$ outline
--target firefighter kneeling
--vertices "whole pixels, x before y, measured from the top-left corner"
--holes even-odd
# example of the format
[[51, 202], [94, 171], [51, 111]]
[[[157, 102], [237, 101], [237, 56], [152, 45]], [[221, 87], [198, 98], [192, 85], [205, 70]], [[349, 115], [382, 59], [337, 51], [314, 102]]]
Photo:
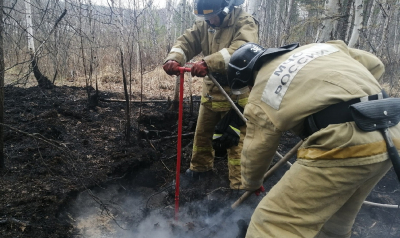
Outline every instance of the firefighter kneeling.
[[[384, 100], [387, 96], [378, 82], [384, 72], [384, 65], [377, 57], [365, 51], [349, 48], [343, 41], [330, 41], [326, 43], [316, 43], [299, 47], [295, 44], [273, 49], [265, 49], [256, 44], [248, 43], [239, 48], [232, 56], [229, 64], [228, 79], [232, 92], [238, 94], [252, 88], [243, 114], [248, 120], [241, 158], [242, 184], [245, 190], [253, 191], [261, 186], [266, 172], [277, 149], [282, 132], [289, 130], [303, 138], [304, 142], [297, 154], [297, 160], [293, 165], [263, 199], [256, 208], [250, 222], [246, 237], [276, 237], [280, 238], [303, 237], [350, 237], [352, 227], [358, 212], [369, 193], [392, 166], [382, 134], [378, 131], [365, 132], [356, 126], [348, 107], [357, 103], [374, 100]], [[388, 129], [394, 144], [399, 151], [400, 145], [400, 127], [397, 123]]]

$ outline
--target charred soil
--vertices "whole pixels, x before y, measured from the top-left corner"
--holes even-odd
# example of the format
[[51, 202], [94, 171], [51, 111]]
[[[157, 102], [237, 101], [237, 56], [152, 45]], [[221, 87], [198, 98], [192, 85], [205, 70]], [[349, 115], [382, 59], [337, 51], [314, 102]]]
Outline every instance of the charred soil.
[[[157, 208], [161, 216], [173, 220], [174, 216], [175, 191], [174, 184], [176, 164], [178, 113], [170, 111], [170, 102], [136, 103], [131, 104], [132, 122], [130, 128], [126, 128], [125, 112], [126, 108], [125, 103], [107, 101], [107, 99], [122, 99], [121, 95], [105, 92], [99, 94], [100, 101], [97, 105], [89, 104], [86, 88], [62, 86], [47, 90], [42, 90], [37, 87], [25, 88], [6, 86], [5, 91], [5, 116], [4, 137], [5, 169], [0, 172], [0, 231], [1, 237], [119, 237], [114, 233], [104, 230], [100, 236], [83, 232], [77, 225], [78, 210], [84, 210], [86, 206], [95, 206], [122, 230], [137, 231], [138, 224]], [[185, 208], [182, 218], [190, 214], [191, 218], [179, 225], [170, 223], [171, 232], [179, 237], [221, 237], [218, 232], [224, 229], [224, 223], [211, 225], [203, 220], [197, 220], [193, 217], [208, 217], [222, 212], [225, 217], [230, 217], [229, 206], [241, 195], [239, 191], [230, 191], [229, 187], [227, 162], [224, 151], [218, 151], [212, 175], [201, 182], [188, 183], [184, 178], [181, 183], [180, 205]], [[398, 210], [375, 207], [363, 206], [354, 226], [353, 237], [399, 237], [400, 216]], [[194, 132], [196, 124], [198, 103], [192, 107], [186, 102], [184, 106], [181, 174], [189, 167]], [[370, 201], [381, 203], [399, 204], [399, 184], [396, 179], [394, 172], [390, 171], [370, 195]], [[141, 204], [136, 204], [136, 214], [124, 208], [115, 209], [124, 202], [122, 198], [137, 193], [142, 197]], [[280, 143], [279, 152], [285, 155], [300, 139], [287, 132]], [[242, 237], [251, 214], [242, 213], [246, 218], [232, 221], [237, 229], [235, 237]], [[287, 168], [282, 168], [265, 185], [267, 190], [277, 182]], [[261, 198], [252, 198], [250, 206], [253, 210]], [[108, 190], [111, 196], [106, 198], [100, 196], [98, 192]], [[204, 209], [197, 209], [190, 204], [200, 203]], [[132, 138], [127, 140], [126, 133], [129, 129]], [[78, 208], [73, 203], [78, 200], [82, 201]], [[156, 228], [161, 225], [155, 222], [152, 228]]]

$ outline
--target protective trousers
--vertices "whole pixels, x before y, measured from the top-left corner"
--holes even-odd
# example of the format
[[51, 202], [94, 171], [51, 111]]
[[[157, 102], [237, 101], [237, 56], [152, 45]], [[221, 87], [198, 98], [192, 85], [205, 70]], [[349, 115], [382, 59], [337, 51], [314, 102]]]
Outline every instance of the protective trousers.
[[[195, 133], [193, 149], [190, 167], [191, 170], [200, 172], [204, 172], [212, 169], [214, 164], [214, 158], [215, 152], [212, 146], [212, 139], [214, 131], [216, 125], [227, 112], [228, 111], [214, 111], [200, 104], [199, 114]], [[245, 136], [246, 126], [243, 126], [239, 128], [241, 132], [239, 144], [236, 146], [227, 149], [230, 186], [233, 189], [241, 189], [241, 169], [240, 162], [241, 152], [243, 145], [243, 140]]]
[[279, 238], [283, 237], [288, 238], [300, 237], [309, 238], [313, 237], [324, 238], [349, 238], [351, 235], [351, 229], [363, 202], [374, 187], [391, 167], [391, 160], [385, 160], [385, 161], [373, 164], [356, 166], [338, 167], [310, 167], [302, 165], [297, 162], [289, 169], [282, 178], [260, 202], [252, 216], [247, 233], [246, 238], [266, 238], [268, 237]]

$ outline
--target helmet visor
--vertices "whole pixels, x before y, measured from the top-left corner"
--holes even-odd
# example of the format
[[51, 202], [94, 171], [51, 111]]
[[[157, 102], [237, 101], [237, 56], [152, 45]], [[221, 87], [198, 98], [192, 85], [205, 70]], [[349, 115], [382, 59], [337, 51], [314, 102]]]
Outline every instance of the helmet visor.
[[206, 20], [208, 20], [218, 15], [223, 9], [224, 5], [226, 5], [226, 0], [195, 0], [194, 5], [194, 14], [198, 17], [200, 17]]
[[211, 10], [213, 9], [207, 10], [205, 10], [201, 13], [199, 13], [195, 8], [194, 13], [199, 20], [209, 20], [213, 18], [218, 15], [218, 14], [222, 12], [222, 8], [218, 10]]

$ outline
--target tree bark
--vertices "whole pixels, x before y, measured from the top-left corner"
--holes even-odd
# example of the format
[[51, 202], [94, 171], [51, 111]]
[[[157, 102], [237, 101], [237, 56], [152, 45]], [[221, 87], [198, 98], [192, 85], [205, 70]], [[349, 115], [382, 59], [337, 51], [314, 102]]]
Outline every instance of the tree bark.
[[[178, 75], [176, 78], [175, 84], [174, 95], [172, 102], [173, 102], [171, 106], [170, 110], [175, 111], [178, 109], [179, 103], [179, 97], [180, 79]], [[183, 34], [184, 30], [185, 30], [184, 25], [185, 27], [184, 20], [186, 4], [186, 0], [182, 0], [181, 7], [181, 25], [180, 34]]]
[[3, 0], [0, 0], [0, 124], [0, 170], [4, 169], [5, 168], [5, 164], [4, 145], [4, 128], [2, 124], [4, 124], [4, 75], [5, 69], [4, 58], [3, 39], [4, 31], [3, 10]]
[[257, 14], [257, 9], [261, 4], [261, 0], [251, 0], [249, 1], [248, 12], [249, 14], [256, 18], [258, 17]]
[[346, 5], [341, 5], [342, 10], [340, 11], [342, 16], [340, 18], [337, 29], [337, 38], [346, 42], [346, 30], [348, 29], [350, 12], [352, 7], [353, 0], [348, 0]]
[[[400, 31], [399, 27], [396, 27], [395, 30], [394, 42], [396, 42], [400, 42], [399, 37], [400, 39]], [[395, 55], [399, 55], [400, 51], [400, 44], [398, 43], [396, 46], [396, 43], [393, 46], [393, 50], [395, 54]], [[398, 8], [397, 11], [396, 24], [394, 25], [399, 26], [400, 24], [400, 8]], [[396, 5], [399, 6], [400, 4], [400, 0], [398, 0]]]
[[131, 135], [130, 134], [131, 130], [130, 115], [130, 103], [128, 91], [127, 82], [125, 71], [124, 62], [124, 56], [122, 48], [120, 48], [121, 63], [122, 75], [124, 88], [124, 92], [126, 103], [126, 121], [127, 119], [125, 130], [126, 141], [129, 145]]
[[316, 41], [317, 42], [325, 42], [332, 39], [336, 21], [334, 17], [338, 15], [338, 0], [326, 0], [325, 3], [324, 15], [324, 19], [321, 25], [317, 34], [318, 35]]
[[[385, 20], [384, 21], [380, 43], [377, 48], [378, 55], [381, 56], [382, 56], [383, 52], [383, 48], [385, 47], [388, 42], [387, 41], [388, 36], [389, 22], [391, 18], [391, 6], [388, 0], [385, 0], [383, 4], [382, 5], [382, 13]], [[388, 51], [388, 55], [389, 57], [389, 53]]]
[[363, 14], [364, 16], [363, 9], [363, 0], [355, 0], [355, 5], [354, 7], [355, 9], [354, 24], [351, 36], [349, 41], [348, 46], [354, 48], [359, 38], [359, 35], [362, 30], [363, 26], [362, 21], [363, 23]]
[[277, 1], [276, 4], [275, 22], [275, 28], [275, 43], [274, 41], [276, 47], [278, 47], [280, 42], [281, 23], [281, 19], [282, 21], [280, 10], [281, 12], [281, 5], [280, 1]]
[[281, 45], [285, 45], [290, 35], [290, 20], [292, 13], [293, 6], [294, 4], [294, 0], [289, 0], [288, 4], [286, 17], [285, 21], [284, 30], [284, 36], [283, 34]]
[[[173, 14], [169, 14], [167, 17], [166, 29], [167, 31], [166, 39], [167, 53], [169, 53], [172, 47], [173, 42], [172, 41], [172, 36], [171, 29], [173, 17]], [[172, 1], [173, 0], [167, 0], [166, 3], [167, 13], [171, 13], [173, 12]]]
[[32, 21], [31, 8], [30, 0], [26, 0], [25, 2], [26, 12], [27, 34], [28, 32], [28, 47], [31, 57], [31, 66], [34, 73], [34, 75], [37, 81], [40, 88], [45, 88], [47, 89], [52, 88], [53, 84], [51, 82], [47, 77], [43, 75], [39, 69], [37, 62], [37, 58], [35, 50], [33, 35]]

